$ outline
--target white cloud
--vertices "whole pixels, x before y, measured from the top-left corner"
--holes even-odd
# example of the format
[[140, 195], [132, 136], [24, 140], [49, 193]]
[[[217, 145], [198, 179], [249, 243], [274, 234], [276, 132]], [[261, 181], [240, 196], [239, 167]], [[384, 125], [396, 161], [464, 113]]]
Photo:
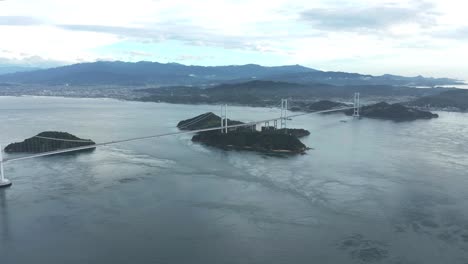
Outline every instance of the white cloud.
[[301, 13], [302, 19], [310, 23], [315, 27], [327, 30], [344, 31], [381, 31], [396, 25], [415, 24], [424, 27], [429, 27], [435, 24], [437, 13], [434, 8], [434, 5], [428, 2], [419, 1], [415, 1], [411, 5], [403, 4], [397, 5], [394, 3], [378, 4], [371, 4], [363, 6], [355, 6], [349, 5], [333, 6], [318, 8], [312, 8]]
[[11, 51], [8, 56], [18, 59], [33, 56], [40, 56], [46, 59], [51, 59], [63, 61], [74, 61], [79, 58], [93, 57], [87, 50], [103, 45], [107, 45], [118, 41], [117, 37], [109, 35], [90, 32], [71, 32], [51, 26], [42, 25], [40, 26], [28, 27], [6, 26], [0, 27], [0, 35], [4, 36], [1, 42], [1, 48]]

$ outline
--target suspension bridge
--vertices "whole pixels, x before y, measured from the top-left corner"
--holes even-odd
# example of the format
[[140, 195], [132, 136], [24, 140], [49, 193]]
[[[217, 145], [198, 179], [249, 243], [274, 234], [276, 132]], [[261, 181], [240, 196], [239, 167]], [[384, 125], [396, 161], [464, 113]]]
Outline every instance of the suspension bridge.
[[[0, 145], [0, 188], [12, 186], [12, 182], [5, 177], [4, 172], [4, 164], [53, 155], [57, 154], [74, 152], [91, 149], [99, 147], [117, 144], [129, 142], [145, 140], [186, 134], [193, 134], [203, 132], [214, 131], [218, 130], [222, 133], [228, 133], [229, 130], [233, 130], [242, 127], [255, 127], [259, 124], [264, 124], [267, 128], [272, 121], [275, 129], [276, 129], [279, 120], [280, 128], [286, 128], [286, 122], [293, 118], [306, 115], [337, 112], [349, 110], [353, 109], [353, 117], [358, 119], [360, 108], [360, 94], [355, 92], [353, 107], [345, 107], [327, 110], [317, 111], [287, 115], [288, 107], [288, 99], [281, 99], [281, 113], [279, 117], [275, 117], [270, 119], [254, 121], [246, 123], [231, 125], [228, 124], [227, 111], [227, 105], [222, 105], [221, 110], [221, 119], [220, 126], [216, 127], [185, 131], [179, 131], [146, 136], [130, 138], [119, 140], [98, 143], [75, 147], [71, 147], [50, 151], [45, 151], [20, 157], [3, 157], [3, 149]], [[35, 136], [35, 138], [59, 142], [76, 143], [80, 143], [91, 142], [88, 140], [79, 140], [55, 138], [40, 136]], [[202, 116], [184, 125], [185, 126], [191, 125], [200, 122], [208, 116]]]

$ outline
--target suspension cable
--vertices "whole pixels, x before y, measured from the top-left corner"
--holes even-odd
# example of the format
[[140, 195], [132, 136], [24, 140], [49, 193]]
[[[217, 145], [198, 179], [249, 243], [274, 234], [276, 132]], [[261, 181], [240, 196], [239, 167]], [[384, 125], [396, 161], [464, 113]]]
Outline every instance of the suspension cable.
[[64, 139], [48, 137], [40, 136], [34, 136], [34, 138], [38, 138], [42, 139], [53, 140], [60, 141], [71, 142], [84, 143], [88, 143], [92, 141], [93, 140], [74, 140]]
[[192, 125], [197, 123], [207, 118], [212, 114], [214, 113], [210, 112], [205, 114], [204, 114], [194, 120], [189, 121], [188, 123], [180, 126], [177, 128], [185, 128]]

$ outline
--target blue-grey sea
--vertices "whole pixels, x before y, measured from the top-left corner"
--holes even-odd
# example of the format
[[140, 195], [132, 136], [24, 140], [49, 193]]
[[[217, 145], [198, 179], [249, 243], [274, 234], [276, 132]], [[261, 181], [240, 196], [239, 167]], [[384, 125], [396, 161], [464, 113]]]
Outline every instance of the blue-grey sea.
[[[301, 140], [311, 148], [306, 155], [274, 156], [251, 152], [225, 151], [192, 143], [190, 134], [114, 145], [98, 148], [93, 152], [70, 155], [59, 155], [6, 163], [5, 174], [13, 183], [12, 188], [0, 190], [0, 264], [42, 263], [53, 264], [204, 263], [379, 263], [468, 264], [468, 113], [439, 112], [440, 119], [400, 122], [367, 119], [355, 120], [341, 114], [307, 115], [288, 121], [288, 126], [308, 129], [312, 134]], [[184, 105], [120, 101], [109, 99], [80, 99], [49, 97], [0, 97], [0, 142], [2, 146], [50, 130], [65, 131], [80, 137], [102, 142], [177, 131], [177, 122], [209, 111], [219, 114], [220, 107], [212, 105]], [[258, 120], [281, 115], [278, 108], [231, 107], [228, 118], [244, 121]]]

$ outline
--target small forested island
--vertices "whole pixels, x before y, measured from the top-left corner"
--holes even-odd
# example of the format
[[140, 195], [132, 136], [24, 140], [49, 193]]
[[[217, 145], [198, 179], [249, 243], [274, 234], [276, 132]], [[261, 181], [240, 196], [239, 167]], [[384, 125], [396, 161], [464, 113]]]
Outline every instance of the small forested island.
[[[182, 130], [196, 130], [210, 128], [217, 127], [221, 126], [221, 118], [215, 114], [211, 112], [206, 113], [186, 120], [180, 121], [177, 125], [178, 128]], [[228, 125], [232, 125], [243, 124], [243, 122], [228, 119]]]
[[326, 100], [320, 100], [322, 101], [312, 102], [314, 103], [306, 102], [295, 102], [295, 105], [289, 110], [294, 111], [312, 112], [328, 110], [336, 108], [344, 107], [349, 106], [343, 103]]
[[[40, 153], [59, 150], [84, 146], [95, 145], [95, 142], [89, 139], [82, 139], [74, 135], [64, 132], [49, 131], [45, 131], [38, 134], [21, 142], [12, 143], [8, 145], [4, 149], [6, 153]], [[83, 149], [86, 150], [92, 150], [95, 148]]]
[[[257, 131], [254, 126], [245, 126], [247, 127], [230, 128], [227, 133], [223, 133], [219, 130], [207, 131], [198, 133], [192, 137], [192, 141], [219, 148], [228, 149], [249, 150], [269, 153], [304, 153], [308, 148], [297, 138], [309, 135], [309, 131], [302, 129], [276, 129], [273, 127], [262, 127], [261, 131]], [[219, 127], [221, 122], [221, 118], [210, 112], [186, 120], [180, 121], [177, 126], [180, 130], [195, 130]], [[243, 122], [232, 120], [228, 120], [228, 125], [243, 124]]]
[[[396, 121], [411, 121], [421, 119], [427, 119], [436, 118], [439, 116], [428, 111], [424, 111], [408, 107], [398, 103], [393, 104], [389, 104], [385, 102], [381, 102], [373, 105], [363, 106], [360, 110], [360, 116], [371, 118], [384, 119]], [[353, 115], [353, 109], [345, 111], [345, 115]]]
[[274, 152], [297, 153], [303, 153], [308, 149], [297, 137], [290, 134], [276, 133], [265, 133], [257, 131], [249, 131], [231, 132], [224, 134], [217, 131], [211, 131], [209, 132], [203, 132], [193, 136], [192, 141], [202, 143], [211, 146], [229, 149], [252, 150], [260, 152]]

